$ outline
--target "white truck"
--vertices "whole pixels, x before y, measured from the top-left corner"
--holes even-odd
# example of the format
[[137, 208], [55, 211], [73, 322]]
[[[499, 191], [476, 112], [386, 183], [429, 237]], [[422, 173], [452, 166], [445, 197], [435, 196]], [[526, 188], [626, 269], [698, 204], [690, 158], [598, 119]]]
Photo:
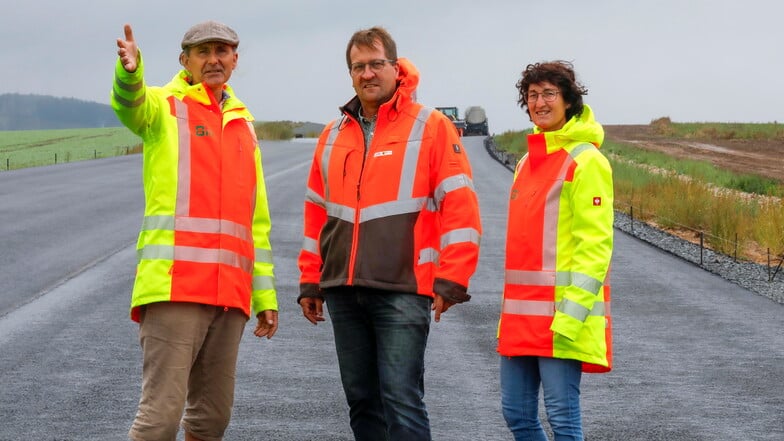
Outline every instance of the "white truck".
[[465, 126], [464, 135], [468, 136], [471, 135], [477, 135], [488, 136], [489, 134], [488, 121], [485, 110], [479, 106], [471, 106], [466, 109], [464, 116], [465, 116]]

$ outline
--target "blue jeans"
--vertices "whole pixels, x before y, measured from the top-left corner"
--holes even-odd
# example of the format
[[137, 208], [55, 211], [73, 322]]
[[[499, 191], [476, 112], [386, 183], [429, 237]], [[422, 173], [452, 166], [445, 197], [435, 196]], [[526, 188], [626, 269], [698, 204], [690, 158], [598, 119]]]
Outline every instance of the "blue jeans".
[[515, 357], [501, 356], [500, 375], [503, 416], [516, 441], [547, 441], [538, 416], [539, 390], [541, 384], [544, 394], [544, 401], [548, 419], [556, 441], [582, 441], [583, 437], [580, 407], [580, 384], [582, 363], [577, 360], [527, 356]]
[[358, 287], [343, 287], [326, 290], [325, 297], [333, 329], [342, 383], [350, 411], [350, 424], [357, 441], [406, 441], [431, 440], [429, 420], [424, 401], [424, 355], [429, 332], [431, 299], [420, 295], [377, 290]]

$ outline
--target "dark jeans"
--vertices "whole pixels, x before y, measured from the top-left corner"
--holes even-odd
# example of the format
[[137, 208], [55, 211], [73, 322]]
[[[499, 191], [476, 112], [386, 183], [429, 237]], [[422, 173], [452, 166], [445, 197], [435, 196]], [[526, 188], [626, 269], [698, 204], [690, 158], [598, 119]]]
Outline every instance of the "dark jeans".
[[431, 299], [420, 295], [362, 288], [344, 287], [328, 290], [325, 296], [328, 311], [333, 327], [342, 383], [350, 410], [350, 422], [356, 441], [408, 441], [431, 440], [429, 421], [424, 401], [424, 355], [429, 331]]

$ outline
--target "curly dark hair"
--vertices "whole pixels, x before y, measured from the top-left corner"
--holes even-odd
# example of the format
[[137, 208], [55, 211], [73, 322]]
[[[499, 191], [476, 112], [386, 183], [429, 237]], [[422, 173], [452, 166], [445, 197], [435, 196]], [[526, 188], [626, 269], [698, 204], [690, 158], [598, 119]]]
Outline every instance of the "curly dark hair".
[[580, 116], [584, 106], [582, 96], [587, 94], [588, 90], [577, 81], [572, 63], [566, 61], [558, 60], [529, 64], [522, 73], [522, 77], [516, 84], [519, 94], [518, 103], [528, 114], [530, 120], [530, 109], [528, 108], [527, 95], [528, 90], [531, 85], [543, 82], [548, 82], [557, 86], [564, 100], [568, 105], [565, 114], [567, 122], [575, 115]]

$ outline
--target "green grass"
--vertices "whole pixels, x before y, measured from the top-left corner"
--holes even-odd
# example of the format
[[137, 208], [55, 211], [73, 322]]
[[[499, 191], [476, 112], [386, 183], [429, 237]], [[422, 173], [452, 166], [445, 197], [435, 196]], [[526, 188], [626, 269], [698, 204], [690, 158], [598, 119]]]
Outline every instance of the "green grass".
[[712, 123], [708, 122], [698, 123], [674, 123], [667, 117], [662, 117], [651, 122], [651, 126], [656, 134], [685, 139], [722, 139], [727, 140], [731, 139], [744, 140], [779, 140], [784, 141], [784, 125], [775, 122], [771, 123]]
[[524, 131], [508, 131], [494, 137], [494, 141], [498, 150], [519, 154], [521, 157], [527, 150], [527, 143], [526, 136], [533, 131], [529, 129]]
[[740, 174], [718, 168], [709, 162], [676, 158], [663, 153], [650, 151], [628, 144], [605, 141], [602, 147], [602, 152], [610, 158], [617, 158], [637, 164], [643, 164], [693, 178], [716, 186], [755, 194], [779, 196], [784, 196], [784, 181], [780, 182], [766, 177], [747, 174]]
[[[0, 171], [93, 159], [138, 153], [142, 152], [142, 140], [122, 126], [114, 128], [0, 131]], [[278, 121], [274, 122], [256, 122], [255, 127], [258, 138], [262, 140], [285, 140], [294, 138], [294, 129], [303, 124], [289, 121]], [[317, 137], [317, 132], [306, 136]]]
[[[659, 152], [654, 152], [637, 147], [631, 144], [619, 143], [605, 140], [600, 150], [611, 159], [616, 158], [621, 160], [665, 170], [678, 174], [687, 176], [716, 186], [755, 194], [776, 196], [780, 197], [784, 196], [784, 174], [781, 181], [760, 176], [747, 174], [739, 174], [719, 168], [708, 162], [675, 158]], [[497, 148], [502, 151], [513, 152], [521, 156], [527, 151], [526, 136], [531, 130], [515, 132], [509, 131], [494, 137]], [[691, 126], [690, 130], [683, 133], [693, 133], [703, 125], [693, 124], [682, 124]], [[769, 131], [761, 132], [768, 136], [774, 136], [774, 132]], [[774, 123], [766, 126], [775, 127]], [[710, 124], [711, 127], [718, 124]], [[756, 126], [760, 124], [749, 124]]]
[[[613, 168], [616, 208], [628, 213], [633, 212], [635, 218], [651, 222], [666, 228], [683, 231], [696, 237], [701, 233], [707, 245], [715, 250], [749, 260], [757, 260], [769, 250], [776, 256], [784, 251], [784, 182], [753, 175], [742, 175], [718, 168], [707, 162], [673, 158], [662, 153], [648, 151], [633, 145], [606, 141], [600, 149], [609, 159]], [[651, 122], [655, 132], [662, 134], [661, 126], [670, 131], [666, 135], [673, 137], [715, 139], [719, 136], [747, 139], [780, 139], [782, 128], [779, 124], [672, 123], [661, 119]], [[493, 137], [498, 149], [516, 153], [518, 157], [527, 152], [526, 132], [507, 132]], [[733, 190], [756, 195], [748, 198], [740, 197]]]
[[107, 157], [141, 152], [141, 140], [124, 127], [115, 128], [77, 129], [16, 131], [0, 131], [0, 170], [6, 170]]

